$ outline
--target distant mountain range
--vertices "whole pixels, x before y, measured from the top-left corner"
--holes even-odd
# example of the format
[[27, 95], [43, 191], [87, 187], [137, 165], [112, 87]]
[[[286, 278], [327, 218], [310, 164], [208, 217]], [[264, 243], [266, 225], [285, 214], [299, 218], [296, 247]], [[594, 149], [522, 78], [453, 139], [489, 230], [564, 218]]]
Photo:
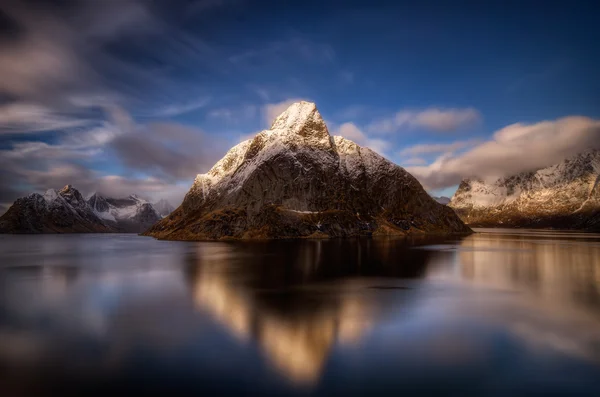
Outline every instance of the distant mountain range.
[[0, 219], [0, 233], [101, 233], [124, 232], [140, 233], [148, 228], [172, 211], [173, 207], [166, 200], [161, 200], [157, 203], [153, 204], [135, 195], [124, 198], [114, 198], [104, 197], [97, 193], [90, 195], [86, 201], [79, 191], [69, 184], [59, 191], [52, 189], [47, 190], [43, 195], [35, 193], [17, 200]]
[[466, 223], [472, 226], [489, 227], [545, 227], [588, 230], [600, 230], [600, 150], [590, 150], [548, 167], [499, 179], [491, 183], [476, 179], [464, 179], [449, 204]]
[[433, 196], [431, 197], [439, 203], [444, 205], [448, 205], [450, 203], [451, 199], [445, 196], [435, 197], [437, 196]]
[[270, 128], [232, 148], [208, 173], [198, 175], [180, 207], [167, 217], [150, 228], [145, 234], [159, 238], [180, 240], [225, 239], [232, 238], [253, 239], [308, 237], [312, 238], [369, 235], [420, 235], [430, 233], [469, 233], [470, 231], [451, 209], [438, 203], [428, 195], [418, 181], [405, 170], [371, 150], [340, 136], [331, 136], [324, 121], [314, 103], [297, 102], [277, 117]]

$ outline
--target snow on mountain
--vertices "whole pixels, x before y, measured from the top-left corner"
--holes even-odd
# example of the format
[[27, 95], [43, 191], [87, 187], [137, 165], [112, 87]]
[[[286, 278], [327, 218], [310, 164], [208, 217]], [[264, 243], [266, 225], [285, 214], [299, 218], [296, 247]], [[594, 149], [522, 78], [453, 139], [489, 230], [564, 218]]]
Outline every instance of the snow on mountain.
[[474, 179], [464, 179], [453, 197], [450, 204], [464, 221], [471, 225], [492, 226], [553, 227], [562, 228], [589, 228], [600, 227], [600, 188], [598, 184], [600, 180], [600, 150], [589, 150], [546, 168], [502, 178], [490, 183]]
[[207, 173], [198, 175], [180, 207], [146, 233], [160, 238], [181, 239], [252, 238], [269, 238], [315, 236], [344, 236], [366, 234], [401, 234], [436, 232], [469, 232], [451, 209], [436, 203], [413, 177], [403, 169], [374, 152], [342, 137], [332, 137], [314, 103], [300, 102], [292, 105], [275, 120], [270, 128], [235, 146]]
[[162, 218], [150, 203], [136, 195], [120, 199], [106, 198], [98, 193], [91, 194], [86, 200], [77, 189], [69, 185], [60, 190], [49, 189], [42, 195], [35, 193], [17, 200], [0, 219], [0, 233], [74, 233], [97, 232], [142, 232]]
[[0, 233], [59, 233], [114, 232], [118, 230], [96, 216], [79, 191], [68, 184], [60, 192], [50, 188], [42, 195], [35, 193], [17, 200], [0, 219]]
[[175, 210], [175, 209], [167, 200], [163, 199], [162, 199], [157, 202], [152, 204], [154, 208], [161, 217], [165, 217]]
[[134, 194], [124, 198], [106, 198], [98, 193], [95, 193], [88, 199], [88, 203], [98, 217], [109, 223], [113, 224], [119, 229], [128, 232], [141, 232], [145, 230], [160, 219], [162, 218], [150, 202]]

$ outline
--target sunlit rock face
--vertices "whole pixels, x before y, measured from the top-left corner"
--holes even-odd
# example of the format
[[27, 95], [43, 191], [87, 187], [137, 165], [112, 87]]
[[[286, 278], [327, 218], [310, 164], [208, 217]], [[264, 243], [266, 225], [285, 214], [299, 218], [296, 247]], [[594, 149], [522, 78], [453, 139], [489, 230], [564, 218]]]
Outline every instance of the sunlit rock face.
[[448, 206], [453, 207], [464, 222], [472, 226], [487, 227], [550, 227], [559, 228], [600, 230], [600, 150], [590, 150], [563, 161], [553, 166], [500, 179], [492, 183], [487, 183], [481, 180], [464, 179]]
[[404, 170], [371, 150], [339, 136], [332, 137], [314, 103], [300, 102], [292, 105], [275, 120], [271, 128], [232, 148], [208, 173], [199, 175], [179, 208], [148, 231], [148, 235], [166, 239], [274, 238], [347, 236], [366, 235], [400, 235], [434, 233], [466, 233], [470, 231], [451, 209], [439, 204], [427, 194], [417, 180]]

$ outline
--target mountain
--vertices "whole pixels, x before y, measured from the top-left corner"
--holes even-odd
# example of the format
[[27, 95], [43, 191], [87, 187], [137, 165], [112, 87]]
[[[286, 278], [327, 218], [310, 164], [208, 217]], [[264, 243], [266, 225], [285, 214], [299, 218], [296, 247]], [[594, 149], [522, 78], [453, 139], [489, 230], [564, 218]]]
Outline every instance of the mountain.
[[152, 204], [155, 210], [156, 210], [161, 217], [165, 217], [175, 210], [175, 209], [167, 200], [163, 199], [162, 199], [157, 202]]
[[69, 185], [58, 191], [50, 189], [43, 195], [33, 193], [26, 197], [17, 199], [4, 215], [0, 216], [0, 233], [98, 233], [117, 232], [116, 228], [103, 222], [94, 212], [78, 190]]
[[427, 194], [417, 180], [404, 170], [371, 150], [339, 136], [331, 137], [315, 103], [301, 102], [292, 105], [275, 120], [270, 128], [232, 148], [208, 173], [198, 175], [180, 207], [144, 233], [158, 238], [183, 240], [240, 238], [334, 237], [364, 235], [401, 235], [431, 233], [466, 233], [471, 232], [451, 209], [438, 203]]
[[450, 203], [451, 199], [445, 196], [435, 197], [437, 196], [432, 196], [433, 199], [437, 201], [437, 202], [441, 204], [446, 205]]
[[139, 233], [144, 231], [161, 219], [161, 215], [156, 211], [152, 204], [136, 195], [131, 195], [125, 198], [106, 198], [96, 192], [89, 197], [87, 202], [95, 214], [107, 224], [112, 226], [121, 231]]
[[77, 189], [68, 185], [59, 191], [50, 188], [44, 195], [35, 193], [17, 200], [0, 219], [0, 233], [100, 233], [123, 232], [141, 233], [162, 218], [151, 203], [135, 195], [120, 199], [106, 198], [96, 192], [86, 200]]
[[465, 222], [471, 226], [492, 227], [496, 226], [511, 227], [545, 227], [575, 229], [600, 230], [600, 150], [589, 150], [552, 166], [499, 179], [492, 183], [486, 183], [482, 180], [470, 179], [463, 180], [452, 199], [450, 205]]

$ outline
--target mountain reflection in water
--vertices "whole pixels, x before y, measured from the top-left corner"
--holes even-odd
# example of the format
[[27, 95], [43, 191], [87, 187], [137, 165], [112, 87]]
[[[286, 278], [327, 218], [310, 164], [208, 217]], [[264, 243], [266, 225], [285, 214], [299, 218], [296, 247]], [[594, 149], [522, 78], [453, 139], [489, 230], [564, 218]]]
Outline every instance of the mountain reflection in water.
[[500, 394], [523, 395], [550, 392], [560, 395], [600, 395], [600, 235], [537, 231], [485, 230], [462, 239], [360, 239], [209, 243], [164, 242], [136, 236], [0, 236], [0, 395], [100, 395], [125, 391], [140, 394], [195, 394], [205, 392], [225, 394], [387, 394], [404, 390], [430, 394]]

